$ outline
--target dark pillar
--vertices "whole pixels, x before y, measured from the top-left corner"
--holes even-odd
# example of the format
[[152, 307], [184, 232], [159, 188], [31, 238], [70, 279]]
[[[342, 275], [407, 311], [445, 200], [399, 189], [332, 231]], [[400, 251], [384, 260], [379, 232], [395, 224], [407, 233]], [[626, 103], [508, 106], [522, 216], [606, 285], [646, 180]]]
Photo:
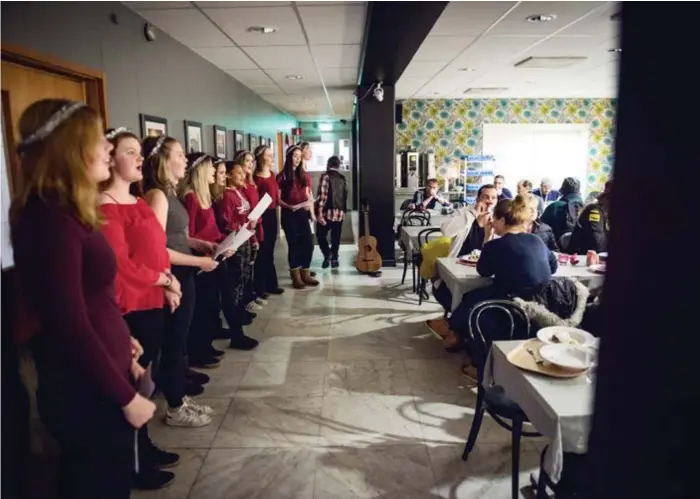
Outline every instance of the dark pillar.
[[[595, 405], [587, 459], [591, 474], [584, 481], [586, 499], [629, 498], [633, 499], [697, 497], [698, 412], [700, 399], [698, 302], [696, 246], [691, 242], [698, 230], [697, 173], [698, 140], [696, 118], [686, 105], [670, 105], [670, 101], [694, 94], [696, 69], [686, 58], [698, 46], [696, 16], [691, 3], [622, 2], [622, 44], [614, 180], [612, 191], [610, 257], [602, 302], [603, 326]], [[661, 22], [658, 8], [663, 5], [663, 18], [673, 22]], [[670, 195], [674, 199], [666, 204], [664, 197]]]
[[[378, 240], [378, 250], [385, 266], [395, 266], [395, 241], [393, 233], [394, 210], [395, 126], [395, 90], [393, 86], [384, 87], [384, 98], [381, 103], [372, 96], [371, 86], [359, 86], [358, 91], [358, 116], [359, 130], [358, 134], [360, 155], [359, 162], [359, 187], [360, 209], [364, 204], [370, 207], [370, 232]], [[365, 235], [362, 214], [360, 220], [360, 234]]]
[[352, 190], [353, 194], [352, 205], [352, 209], [359, 210], [360, 206], [359, 201], [359, 170], [358, 166], [359, 162], [358, 133], [358, 120], [354, 119], [352, 122], [351, 135], [351, 146], [352, 150], [351, 155], [352, 160], [351, 164], [352, 178]]

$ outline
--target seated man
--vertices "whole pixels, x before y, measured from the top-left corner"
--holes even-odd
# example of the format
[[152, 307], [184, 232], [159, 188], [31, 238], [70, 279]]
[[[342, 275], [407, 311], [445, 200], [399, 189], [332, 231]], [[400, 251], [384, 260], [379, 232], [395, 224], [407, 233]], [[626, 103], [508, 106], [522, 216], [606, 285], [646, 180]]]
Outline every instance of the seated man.
[[566, 177], [563, 182], [560, 190], [561, 194], [561, 198], [547, 206], [540, 220], [551, 227], [557, 240], [558, 242], [564, 234], [572, 232], [581, 212], [583, 208], [583, 202], [580, 191], [580, 183], [577, 179], [570, 177]]
[[505, 179], [503, 175], [496, 175], [494, 178], [494, 185], [497, 191], [497, 200], [499, 201], [503, 199], [513, 199], [513, 196], [510, 190], [504, 186], [505, 182]]
[[[531, 194], [533, 185], [529, 180], [521, 180], [517, 185], [517, 194], [525, 196], [527, 194]], [[542, 214], [544, 210], [544, 202], [542, 198], [535, 195], [535, 198], [537, 202], [537, 217], [539, 218]]]
[[540, 188], [533, 191], [533, 194], [541, 198], [545, 203], [550, 202], [556, 201], [560, 196], [560, 192], [556, 190], [551, 189], [552, 181], [548, 178], [543, 178], [541, 181]]
[[409, 209], [433, 209], [437, 206], [450, 206], [450, 202], [441, 197], [438, 192], [438, 184], [437, 179], [428, 179], [426, 187], [415, 192], [411, 203], [408, 205]]
[[576, 225], [573, 230], [567, 251], [568, 253], [581, 255], [585, 254], [590, 250], [598, 252], [603, 252], [607, 251], [607, 240], [609, 233], [609, 211], [610, 201], [611, 181], [606, 182], [604, 192], [599, 195], [597, 201], [585, 207], [580, 216]]

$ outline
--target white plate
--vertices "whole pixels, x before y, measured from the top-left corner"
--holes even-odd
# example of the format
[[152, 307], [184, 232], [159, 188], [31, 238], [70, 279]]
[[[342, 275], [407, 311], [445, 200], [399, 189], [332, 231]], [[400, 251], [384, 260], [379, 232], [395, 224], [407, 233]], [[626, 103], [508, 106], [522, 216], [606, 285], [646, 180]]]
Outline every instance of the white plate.
[[602, 252], [598, 254], [599, 258], [601, 262], [605, 262], [606, 261], [608, 257], [608, 253], [606, 252]]
[[603, 262], [602, 264], [596, 264], [589, 266], [589, 270], [595, 273], [601, 274], [605, 274], [606, 270], [606, 266]]
[[550, 363], [569, 370], [584, 370], [588, 367], [587, 358], [587, 352], [584, 348], [568, 345], [543, 345], [540, 350], [540, 356], [546, 361]]
[[[595, 337], [586, 331], [571, 327], [554, 326], [541, 329], [537, 332], [537, 338], [545, 344], [567, 344], [567, 339], [570, 338], [576, 341], [573, 345], [577, 344], [583, 346], [593, 345], [595, 342]], [[559, 343], [555, 343], [552, 337], [556, 334], [562, 342]]]

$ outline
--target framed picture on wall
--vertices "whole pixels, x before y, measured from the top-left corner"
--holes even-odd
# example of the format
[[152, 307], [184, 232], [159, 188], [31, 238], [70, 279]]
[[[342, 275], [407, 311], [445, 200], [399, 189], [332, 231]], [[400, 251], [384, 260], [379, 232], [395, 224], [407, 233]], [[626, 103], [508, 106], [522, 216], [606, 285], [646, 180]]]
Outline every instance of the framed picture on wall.
[[198, 122], [184, 120], [185, 134], [186, 153], [190, 153], [203, 152], [202, 129], [202, 124]]
[[140, 122], [140, 131], [142, 137], [167, 135], [167, 119], [151, 115], [143, 114], [139, 114]]
[[257, 141], [258, 141], [258, 137], [251, 134], [248, 134], [248, 150], [252, 152], [254, 151], [258, 144]]
[[217, 158], [225, 159], [227, 151], [227, 131], [225, 127], [215, 125], [213, 126], [214, 132], [214, 140], [215, 154]]
[[259, 136], [258, 145], [265, 145], [265, 138], [263, 136]]
[[234, 157], [240, 151], [245, 150], [245, 135], [243, 131], [237, 130], [233, 130], [234, 144]]

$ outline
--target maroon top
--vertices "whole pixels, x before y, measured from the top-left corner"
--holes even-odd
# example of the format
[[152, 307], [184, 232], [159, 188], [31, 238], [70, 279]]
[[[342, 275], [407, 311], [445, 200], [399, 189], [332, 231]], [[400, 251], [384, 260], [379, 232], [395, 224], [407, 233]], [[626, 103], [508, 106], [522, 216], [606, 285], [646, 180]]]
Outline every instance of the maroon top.
[[[283, 187], [284, 181], [284, 172], [277, 175], [277, 181], [279, 185], [281, 194], [281, 199], [286, 203], [292, 205], [296, 205], [304, 202], [308, 200], [306, 188], [311, 188], [312, 182], [311, 178], [308, 173], [304, 173], [307, 185], [305, 187], [301, 185], [297, 178], [296, 174], [293, 175], [293, 182], [291, 187], [285, 191]], [[297, 167], [301, 169], [301, 166]]]
[[152, 208], [140, 197], [135, 204], [103, 204], [100, 208], [106, 220], [101, 230], [110, 244], [116, 257], [117, 265], [116, 291], [118, 303], [123, 313], [161, 308], [165, 305], [165, 297], [163, 288], [155, 285], [161, 273], [170, 269], [170, 259], [166, 247], [166, 235]]
[[16, 267], [30, 310], [37, 318], [40, 324], [36, 362], [40, 384], [58, 385], [78, 393], [98, 392], [120, 406], [126, 406], [136, 394], [130, 373], [132, 359], [129, 329], [116, 302], [114, 282], [117, 269], [114, 255], [102, 232], [87, 227], [78, 220], [69, 209], [52, 202], [33, 198], [25, 206], [13, 228], [13, 244]]
[[274, 174], [271, 172], [270, 176], [266, 178], [256, 175], [254, 179], [258, 189], [258, 194], [261, 199], [266, 193], [271, 197], [272, 201], [268, 208], [269, 209], [275, 209], [279, 205], [280, 193], [279, 185]]
[[[229, 188], [227, 188], [216, 203], [216, 210], [218, 227], [223, 233], [228, 234], [232, 232], [237, 232], [244, 226], [248, 226], [249, 223], [248, 216], [252, 208], [251, 204], [245, 195], [240, 191]], [[251, 239], [253, 243], [257, 242], [257, 238], [254, 234]]]
[[217, 226], [216, 219], [213, 208], [202, 209], [196, 196], [193, 192], [189, 192], [184, 197], [183, 203], [189, 215], [189, 236], [193, 238], [202, 240], [208, 242], [217, 243], [223, 241], [223, 236]]
[[[250, 184], [246, 183], [244, 194], [250, 203], [251, 210], [255, 208], [258, 204], [261, 196], [259, 194], [256, 185], [253, 183]], [[259, 220], [256, 226], [255, 233], [258, 242], [262, 242], [264, 238], [263, 226], [261, 220]]]

